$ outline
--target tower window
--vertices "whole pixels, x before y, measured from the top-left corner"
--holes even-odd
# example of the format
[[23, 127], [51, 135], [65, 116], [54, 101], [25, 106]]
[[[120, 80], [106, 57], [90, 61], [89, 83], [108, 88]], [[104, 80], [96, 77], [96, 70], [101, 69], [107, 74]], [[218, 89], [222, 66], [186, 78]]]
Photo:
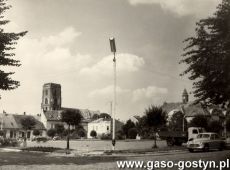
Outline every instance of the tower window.
[[45, 90], [45, 95], [48, 95], [48, 90]]
[[45, 104], [48, 104], [48, 100], [49, 99], [45, 98]]

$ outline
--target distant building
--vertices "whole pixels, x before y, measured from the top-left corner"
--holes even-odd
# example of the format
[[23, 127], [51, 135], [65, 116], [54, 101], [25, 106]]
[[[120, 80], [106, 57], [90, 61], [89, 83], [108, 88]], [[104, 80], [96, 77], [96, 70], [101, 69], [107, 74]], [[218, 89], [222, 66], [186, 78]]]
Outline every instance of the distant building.
[[52, 83], [47, 83], [43, 85], [42, 96], [41, 111], [42, 109], [41, 117], [41, 121], [44, 125], [47, 130], [52, 129], [54, 129], [57, 124], [65, 125], [63, 126], [67, 129], [67, 125], [63, 122], [61, 120], [61, 113], [65, 110], [69, 109], [74, 110], [80, 110], [83, 119], [81, 124], [86, 131], [88, 131], [88, 122], [92, 121], [92, 118], [94, 114], [100, 114], [100, 111], [94, 111], [87, 109], [70, 108], [62, 107], [61, 87], [61, 85], [60, 84]]
[[[91, 131], [96, 131], [97, 135], [97, 137], [101, 137], [103, 134], [106, 135], [111, 135], [112, 133], [113, 128], [112, 123], [112, 119], [110, 118], [100, 118], [98, 119], [97, 119], [93, 121], [88, 123], [88, 129], [87, 138], [93, 138], [90, 135]], [[116, 120], [115, 123], [115, 132], [117, 132], [121, 130], [123, 125], [125, 124], [118, 120]]]
[[[9, 138], [21, 138], [26, 136], [29, 140], [30, 139], [33, 137], [33, 132], [35, 129], [40, 131], [41, 136], [43, 135], [44, 137], [46, 130], [42, 122], [38, 121], [34, 116], [28, 115], [22, 115], [1, 113], [0, 116], [0, 126], [4, 133], [4, 137]], [[28, 130], [26, 135], [25, 132], [23, 128], [22, 127], [21, 120], [28, 117], [29, 117], [35, 120], [35, 124], [36, 123], [33, 129], [34, 130]]]
[[168, 121], [175, 113], [180, 112], [181, 112], [184, 114], [184, 118], [189, 122], [195, 117], [198, 115], [202, 115], [208, 118], [208, 119], [217, 120], [223, 120], [224, 116], [223, 113], [217, 106], [205, 107], [201, 104], [200, 103], [196, 104], [193, 103], [195, 102], [190, 102], [188, 93], [186, 89], [185, 88], [182, 94], [182, 102], [170, 103], [165, 102], [162, 107], [162, 109], [168, 113]]

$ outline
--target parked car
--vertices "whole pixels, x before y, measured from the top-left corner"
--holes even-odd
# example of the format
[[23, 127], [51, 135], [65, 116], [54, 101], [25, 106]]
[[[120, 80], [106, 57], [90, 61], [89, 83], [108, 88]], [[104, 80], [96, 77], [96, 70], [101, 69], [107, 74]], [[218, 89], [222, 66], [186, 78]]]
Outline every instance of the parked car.
[[193, 152], [194, 150], [209, 151], [211, 149], [216, 149], [223, 150], [225, 147], [225, 141], [219, 137], [219, 135], [215, 133], [209, 132], [205, 133], [202, 133], [198, 134], [196, 138], [191, 138], [187, 143], [187, 147], [190, 152]]
[[38, 136], [40, 137], [36, 137], [34, 140], [34, 141], [39, 142], [44, 142], [48, 141], [48, 138], [46, 137]]

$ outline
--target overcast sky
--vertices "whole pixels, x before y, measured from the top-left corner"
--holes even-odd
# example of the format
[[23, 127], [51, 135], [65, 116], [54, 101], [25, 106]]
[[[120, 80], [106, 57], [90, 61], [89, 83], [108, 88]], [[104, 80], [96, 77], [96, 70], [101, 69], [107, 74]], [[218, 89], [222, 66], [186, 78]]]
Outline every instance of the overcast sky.
[[[13, 7], [4, 14], [12, 22], [6, 26], [5, 30], [17, 32], [27, 30], [28, 34], [19, 41], [15, 51], [17, 59], [21, 60], [22, 67], [9, 69], [16, 71], [13, 77], [21, 82], [21, 86], [17, 90], [2, 92], [2, 99], [0, 103], [0, 109], [12, 113], [21, 113], [25, 111], [29, 114], [36, 114], [41, 112], [42, 87], [44, 83], [60, 83], [62, 87], [62, 106], [67, 107], [96, 110], [103, 112], [110, 112], [110, 103], [113, 98], [113, 64], [109, 44], [109, 37], [114, 36], [116, 40], [117, 50], [117, 85], [117, 118], [125, 120], [135, 115], [141, 115], [150, 104], [160, 105], [164, 102], [176, 102], [181, 101], [181, 95], [184, 88], [191, 92], [192, 82], [185, 77], [178, 76], [187, 67], [178, 64], [185, 45], [181, 42], [186, 38], [194, 34], [195, 24], [199, 19], [208, 17], [213, 14], [220, 0], [19, 0], [10, 0], [9, 2]], [[191, 94], [189, 99], [193, 100]]]

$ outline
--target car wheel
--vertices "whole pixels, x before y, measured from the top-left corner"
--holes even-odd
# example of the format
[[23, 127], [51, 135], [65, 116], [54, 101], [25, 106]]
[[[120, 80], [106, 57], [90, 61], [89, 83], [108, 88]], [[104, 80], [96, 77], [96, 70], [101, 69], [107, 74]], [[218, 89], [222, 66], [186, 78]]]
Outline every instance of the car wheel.
[[188, 149], [190, 153], [191, 151], [191, 153], [195, 151], [192, 149]]
[[209, 150], [209, 145], [207, 144], [206, 143], [203, 149], [203, 151], [208, 152]]

